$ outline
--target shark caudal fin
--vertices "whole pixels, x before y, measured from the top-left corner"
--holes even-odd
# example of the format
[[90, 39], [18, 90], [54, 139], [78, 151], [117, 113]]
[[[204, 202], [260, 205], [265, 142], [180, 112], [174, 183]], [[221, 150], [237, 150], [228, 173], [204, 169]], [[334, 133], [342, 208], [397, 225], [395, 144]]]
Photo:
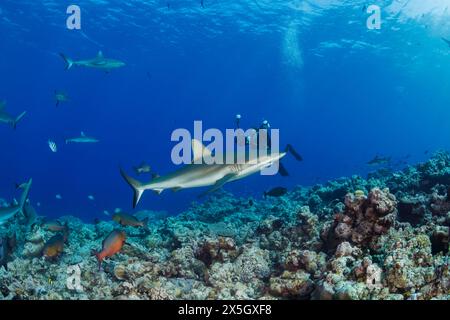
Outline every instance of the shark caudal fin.
[[142, 195], [145, 190], [140, 182], [133, 178], [127, 175], [123, 170], [124, 169], [120, 169], [121, 176], [125, 179], [126, 182], [130, 185], [134, 192], [133, 207], [134, 208], [136, 207], [140, 200]]
[[23, 118], [26, 114], [26, 111], [23, 112], [14, 120], [13, 124], [13, 128], [16, 129], [17, 125]]
[[66, 64], [65, 69], [68, 70], [73, 66], [74, 62], [73, 60], [69, 58], [65, 55], [62, 53], [60, 53], [61, 58], [62, 57]]
[[28, 197], [32, 182], [32, 179], [30, 179], [25, 185], [24, 183], [23, 191], [20, 200], [19, 205], [22, 212], [23, 212], [24, 207], [28, 198]]

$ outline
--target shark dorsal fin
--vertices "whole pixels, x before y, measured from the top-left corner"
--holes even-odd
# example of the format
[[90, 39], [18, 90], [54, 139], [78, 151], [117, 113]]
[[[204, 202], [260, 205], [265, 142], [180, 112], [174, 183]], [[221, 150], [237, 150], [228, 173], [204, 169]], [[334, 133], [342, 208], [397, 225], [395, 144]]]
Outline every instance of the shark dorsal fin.
[[192, 143], [193, 159], [192, 161], [193, 163], [200, 160], [202, 161], [205, 158], [211, 157], [211, 151], [203, 145], [200, 141], [196, 139], [192, 139]]
[[98, 60], [99, 59], [103, 59], [104, 57], [103, 52], [100, 50], [97, 55]]
[[80, 134], [82, 137], [85, 137], [85, 134], [82, 130]]

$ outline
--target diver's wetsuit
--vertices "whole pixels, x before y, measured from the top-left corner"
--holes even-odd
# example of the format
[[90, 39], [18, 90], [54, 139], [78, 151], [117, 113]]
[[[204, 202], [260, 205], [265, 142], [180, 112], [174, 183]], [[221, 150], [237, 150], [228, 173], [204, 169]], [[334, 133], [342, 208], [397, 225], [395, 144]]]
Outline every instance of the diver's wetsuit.
[[[259, 151], [259, 142], [260, 144], [259, 138], [260, 130], [266, 130], [267, 137], [266, 140], [266, 149], [271, 151], [271, 144], [270, 125], [267, 121], [263, 121], [258, 130], [254, 128], [256, 132], [256, 142], [254, 145]], [[285, 152], [292, 154], [297, 161], [302, 161], [303, 159], [301, 155], [297, 153], [291, 144], [287, 144]], [[279, 171], [280, 175], [284, 176], [288, 176], [289, 174], [281, 162], [279, 162]], [[250, 147], [251, 139], [247, 135], [245, 138], [245, 143], [246, 147]], [[240, 129], [240, 116], [236, 118], [236, 129]], [[235, 137], [235, 144], [237, 144], [237, 137]]]

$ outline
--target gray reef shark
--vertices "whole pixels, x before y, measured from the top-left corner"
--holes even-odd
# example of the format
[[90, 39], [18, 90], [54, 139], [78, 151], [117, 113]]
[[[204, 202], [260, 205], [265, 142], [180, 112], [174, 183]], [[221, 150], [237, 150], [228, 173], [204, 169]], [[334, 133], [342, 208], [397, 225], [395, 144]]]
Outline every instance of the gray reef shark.
[[72, 69], [72, 66], [81, 66], [90, 68], [99, 69], [108, 72], [114, 69], [126, 66], [124, 62], [118, 60], [105, 58], [102, 52], [103, 51], [99, 51], [96, 57], [92, 59], [75, 61], [65, 55], [60, 52], [60, 55], [64, 60], [66, 64], [66, 70]]
[[1, 207], [0, 210], [0, 225], [2, 225], [9, 221], [12, 218], [19, 212], [23, 212], [25, 204], [28, 197], [32, 182], [31, 178], [26, 185], [24, 185], [22, 194], [20, 200], [21, 201], [17, 204], [12, 205], [8, 207]]
[[99, 140], [93, 137], [86, 136], [84, 132], [82, 130], [79, 137], [69, 138], [65, 140], [65, 142], [66, 144], [71, 143], [95, 143], [99, 142]]
[[21, 121], [26, 114], [26, 111], [22, 112], [20, 115], [15, 118], [9, 114], [5, 111], [6, 107], [6, 102], [4, 101], [0, 101], [0, 122], [1, 122], [12, 125], [13, 128], [16, 129], [16, 127], [19, 121]]
[[[199, 164], [194, 163], [186, 165], [182, 168], [168, 175], [156, 178], [147, 183], [142, 183], [129, 176], [120, 168], [120, 172], [122, 176], [134, 191], [133, 207], [136, 207], [144, 191], [151, 190], [159, 194], [166, 189], [171, 189], [175, 191], [183, 189], [199, 187], [212, 186], [209, 190], [201, 195], [219, 190], [225, 184], [229, 182], [239, 180], [258, 172], [268, 167], [285, 156], [287, 152], [271, 152], [266, 155], [258, 156], [256, 161], [250, 162], [247, 156], [244, 164], [207, 164], [203, 162]], [[210, 155], [210, 151], [197, 140], [192, 140], [194, 159], [200, 159]]]

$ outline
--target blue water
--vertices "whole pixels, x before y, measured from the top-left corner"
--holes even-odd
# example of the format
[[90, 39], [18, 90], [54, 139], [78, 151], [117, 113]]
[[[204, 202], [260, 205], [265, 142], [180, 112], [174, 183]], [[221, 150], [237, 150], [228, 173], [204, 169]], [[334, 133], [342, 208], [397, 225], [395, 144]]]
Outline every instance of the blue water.
[[[8, 101], [8, 112], [16, 116], [25, 109], [28, 113], [15, 132], [10, 126], [0, 124], [0, 197], [9, 200], [18, 196], [14, 191], [14, 183], [33, 177], [32, 202], [42, 204], [37, 209], [41, 215], [56, 216], [72, 214], [91, 221], [94, 217], [109, 219], [101, 212], [119, 207], [131, 211], [132, 192], [119, 175], [119, 164], [131, 172], [131, 166], [146, 161], [161, 175], [177, 168], [171, 163], [170, 153], [174, 143], [170, 141], [171, 132], [178, 127], [193, 130], [193, 120], [202, 120], [205, 128], [233, 129], [235, 114], [241, 113], [243, 127], [257, 126], [266, 118], [274, 128], [280, 128], [281, 144], [292, 143], [305, 160], [299, 163], [288, 157], [283, 161], [291, 176], [287, 178], [256, 175], [224, 186], [237, 196], [261, 197], [262, 192], [274, 186], [310, 185], [343, 176], [367, 173], [374, 170], [365, 163], [379, 153], [411, 164], [427, 159], [426, 150], [448, 149], [450, 132], [450, 49], [440, 38], [450, 36], [448, 1], [375, 1], [382, 9], [382, 30], [367, 30], [366, 25], [367, 14], [363, 10], [368, 1], [233, 1], [205, 0], [205, 8], [200, 7], [200, 1], [170, 1], [170, 10], [166, 1], [69, 1], [1, 0], [0, 7], [0, 98]], [[165, 210], [174, 214], [186, 209], [202, 190], [193, 189], [175, 193], [168, 191], [159, 196], [147, 191], [138, 209]], [[128, 66], [108, 73], [79, 67], [66, 71], [60, 52], [76, 59], [93, 58], [100, 49], [106, 57], [124, 60]], [[75, 3], [82, 8], [82, 31], [66, 29], [66, 7]], [[99, 139], [101, 143], [90, 145], [65, 145], [63, 139], [79, 135], [80, 130]], [[54, 90], [65, 90], [72, 100], [55, 108]], [[58, 144], [58, 153], [52, 153], [46, 143], [49, 138]], [[89, 200], [87, 195], [94, 195], [95, 201]]]

